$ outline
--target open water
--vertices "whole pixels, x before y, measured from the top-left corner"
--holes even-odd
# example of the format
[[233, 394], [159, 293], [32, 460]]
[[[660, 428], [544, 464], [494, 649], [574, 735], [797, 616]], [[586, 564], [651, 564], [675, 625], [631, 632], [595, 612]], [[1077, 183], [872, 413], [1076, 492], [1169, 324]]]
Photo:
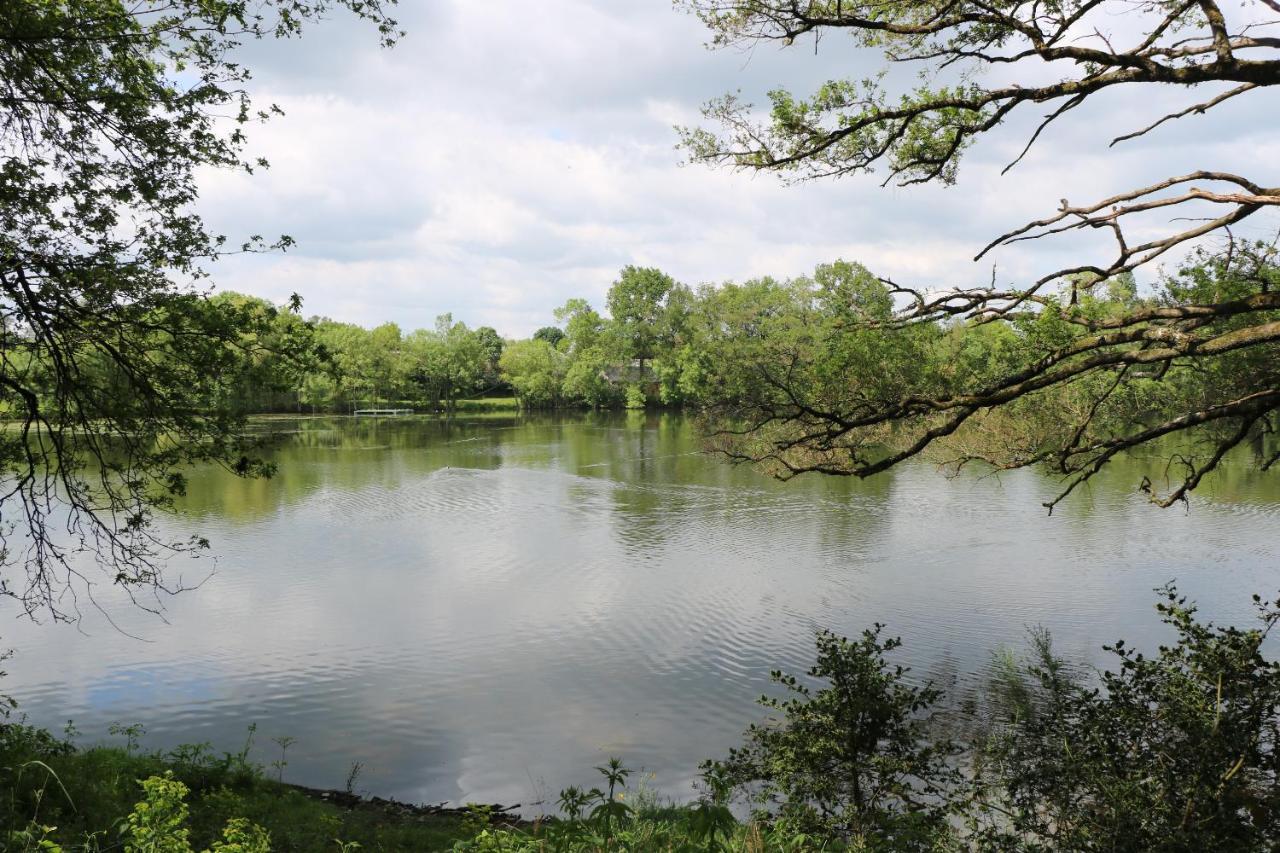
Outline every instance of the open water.
[[570, 784], [595, 783], [593, 766], [614, 755], [653, 774], [649, 786], [686, 799], [701, 759], [721, 756], [760, 713], [753, 700], [768, 689], [768, 670], [807, 668], [816, 627], [851, 633], [879, 620], [904, 639], [903, 660], [958, 698], [979, 687], [993, 649], [1023, 646], [1028, 626], [1047, 626], [1060, 653], [1087, 665], [1106, 662], [1099, 646], [1119, 638], [1152, 646], [1165, 636], [1152, 610], [1153, 588], [1172, 580], [1221, 622], [1247, 619], [1250, 593], [1280, 590], [1280, 475], [1257, 473], [1241, 459], [1210, 479], [1187, 506], [1160, 511], [1135, 489], [1147, 467], [1126, 461], [1048, 515], [1040, 503], [1055, 493], [1056, 482], [1036, 472], [948, 479], [923, 461], [867, 481], [812, 477], [783, 484], [701, 453], [692, 424], [675, 415], [620, 416], [273, 420], [263, 427], [283, 432], [275, 479], [245, 482], [215, 470], [196, 472], [180, 516], [164, 520], [169, 532], [207, 534], [217, 556], [172, 567], [198, 589], [164, 602], [164, 621], [130, 607], [106, 589], [97, 597], [117, 627], [87, 603], [80, 626], [0, 622], [0, 642], [17, 650], [0, 688], [16, 697], [31, 721], [56, 728], [73, 719], [83, 742], [107, 741], [111, 722], [146, 726], [145, 748], [208, 740], [216, 750], [238, 751], [252, 722], [258, 726], [254, 758], [265, 764], [280, 757], [272, 737], [290, 736], [285, 780], [341, 788], [354, 761], [363, 765], [356, 789], [412, 801], [534, 803]]

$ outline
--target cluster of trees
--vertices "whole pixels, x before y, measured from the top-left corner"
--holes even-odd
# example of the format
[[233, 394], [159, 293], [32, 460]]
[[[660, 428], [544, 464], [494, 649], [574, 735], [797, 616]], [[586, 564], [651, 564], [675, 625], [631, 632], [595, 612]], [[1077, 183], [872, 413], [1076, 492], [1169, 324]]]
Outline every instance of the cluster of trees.
[[404, 333], [396, 323], [386, 323], [372, 329], [324, 318], [302, 319], [297, 310], [282, 310], [261, 298], [226, 291], [204, 300], [211, 314], [240, 316], [232, 342], [220, 344], [232, 353], [216, 391], [200, 398], [199, 405], [210, 410], [226, 410], [239, 414], [301, 410], [344, 411], [363, 403], [400, 401], [444, 411], [452, 410], [459, 398], [503, 387], [498, 364], [506, 342], [490, 327], [471, 329], [448, 314], [438, 316], [435, 328]]
[[[319, 317], [303, 322], [294, 312], [279, 311], [264, 300], [230, 292], [208, 300], [216, 308], [231, 306], [256, 313], [273, 331], [246, 330], [246, 334], [264, 343], [260, 353], [239, 372], [226, 396], [207, 401], [211, 405], [226, 402], [239, 412], [294, 410], [344, 411], [360, 403], [401, 402], [436, 411], [451, 411], [463, 397], [497, 393], [515, 394], [526, 408], [643, 406], [649, 403], [679, 404], [693, 399], [676, 382], [675, 359], [690, 344], [689, 327], [699, 296], [658, 269], [627, 266], [608, 292], [606, 317], [598, 313], [585, 299], [573, 298], [554, 312], [559, 325], [543, 327], [525, 340], [506, 340], [490, 327], [470, 328], [447, 313], [438, 317], [434, 328], [406, 333], [393, 321], [372, 329]], [[300, 335], [308, 340], [307, 346], [287, 348], [277, 345]]]
[[386, 323], [369, 331], [356, 325], [322, 319], [314, 321], [317, 360], [302, 378], [296, 394], [300, 403], [311, 408], [338, 409], [364, 401], [414, 401], [437, 410], [452, 410], [460, 398], [493, 390], [501, 384], [497, 365], [506, 344], [490, 326], [473, 329], [445, 314], [438, 317], [434, 328], [403, 333], [396, 323]]
[[[432, 329], [404, 332], [393, 322], [371, 329], [282, 310], [254, 297], [226, 292], [202, 301], [204, 312], [236, 330], [229, 340], [215, 339], [217, 369], [186, 389], [209, 411], [347, 411], [359, 404], [396, 402], [434, 411], [452, 411], [460, 399], [483, 394], [515, 394], [524, 408], [684, 406], [699, 412], [716, 448], [734, 458], [759, 463], [781, 478], [809, 471], [866, 476], [927, 449], [935, 459], [958, 466], [978, 461], [1004, 468], [1044, 462], [1064, 474], [1063, 498], [1117, 454], [1150, 438], [1181, 431], [1211, 439], [1209, 453], [1180, 457], [1186, 475], [1170, 491], [1152, 495], [1165, 504], [1183, 497], [1236, 444], [1250, 438], [1268, 467], [1277, 457], [1264, 440], [1272, 392], [1256, 386], [1270, 382], [1277, 362], [1276, 344], [1254, 345], [1250, 316], [1200, 321], [1195, 327], [1213, 352], [1185, 347], [1161, 318], [1187, 316], [1189, 304], [1247, 306], [1280, 290], [1280, 257], [1275, 242], [1235, 242], [1227, 253], [1202, 249], [1143, 289], [1128, 271], [1098, 282], [1079, 272], [1039, 291], [1037, 309], [1012, 313], [995, 322], [979, 317], [939, 315], [901, 324], [902, 301], [891, 285], [855, 261], [821, 264], [810, 275], [688, 287], [656, 268], [625, 267], [607, 294], [607, 316], [577, 297], [555, 311], [557, 325], [543, 327], [526, 340], [505, 340], [490, 326], [472, 329], [445, 313]], [[1255, 416], [1239, 420], [1218, 400], [1256, 400]], [[119, 372], [105, 371], [102, 394], [120, 393]], [[954, 412], [937, 410], [938, 401], [957, 401]], [[1056, 362], [1056, 372], [1044, 373], [1046, 357]], [[893, 419], [882, 414], [891, 405], [901, 407]]]
[[[783, 478], [806, 472], [868, 477], [922, 452], [956, 467], [977, 462], [1001, 468], [1042, 465], [1062, 477], [1063, 489], [1050, 508], [1122, 452], [1166, 436], [1182, 435], [1176, 465], [1153, 465], [1151, 480], [1169, 475], [1167, 490], [1143, 484], [1165, 506], [1182, 498], [1237, 445], [1253, 446], [1265, 470], [1278, 460], [1268, 437], [1274, 427], [1280, 345], [1258, 335], [1258, 326], [1276, 327], [1280, 311], [1255, 311], [1248, 307], [1269, 298], [1280, 283], [1280, 256], [1274, 242], [1236, 243], [1227, 251], [1199, 250], [1140, 290], [1129, 272], [1080, 288], [1079, 275], [1064, 276], [1055, 289], [1041, 288], [1036, 309], [1011, 312], [996, 322], [980, 317], [932, 317], [900, 323], [891, 286], [852, 263], [820, 266], [813, 276], [782, 282], [762, 280], [706, 292], [691, 327], [690, 346], [676, 354], [670, 375], [678, 387], [700, 400], [714, 443], [733, 458], [762, 464]], [[1216, 317], [1200, 306], [1235, 306]], [[1193, 318], [1186, 325], [1165, 318]]]
[[943, 312], [903, 320], [912, 309], [893, 285], [856, 262], [836, 261], [791, 279], [764, 278], [691, 288], [654, 269], [625, 268], [609, 292], [606, 318], [581, 299], [572, 299], [555, 313], [559, 325], [542, 328], [529, 340], [508, 342], [499, 361], [500, 374], [527, 406], [640, 406], [649, 403], [696, 408], [717, 449], [738, 460], [760, 463], [782, 478], [805, 472], [869, 476], [922, 452], [955, 466], [980, 462], [1002, 468], [1044, 464], [1063, 478], [1060, 501], [1120, 453], [1170, 434], [1188, 436], [1166, 489], [1143, 483], [1154, 499], [1166, 505], [1183, 498], [1237, 445], [1251, 444], [1266, 468], [1280, 459], [1267, 440], [1276, 406], [1280, 346], [1273, 338], [1280, 311], [1271, 306], [1280, 287], [1280, 252], [1275, 241], [1233, 241], [1225, 248], [1200, 248], [1141, 289], [1128, 269], [1102, 278], [1091, 272], [1071, 272], [1037, 289], [1034, 307], [1003, 311], [997, 317]]
[[584, 299], [572, 298], [554, 312], [559, 325], [540, 328], [530, 340], [514, 342], [503, 355], [502, 368], [511, 386], [526, 407], [584, 405], [595, 407], [643, 406], [648, 402], [676, 403], [680, 401], [660, 392], [658, 368], [680, 342], [691, 295], [691, 290], [656, 268], [625, 267], [609, 290], [606, 303], [608, 317], [601, 315]]

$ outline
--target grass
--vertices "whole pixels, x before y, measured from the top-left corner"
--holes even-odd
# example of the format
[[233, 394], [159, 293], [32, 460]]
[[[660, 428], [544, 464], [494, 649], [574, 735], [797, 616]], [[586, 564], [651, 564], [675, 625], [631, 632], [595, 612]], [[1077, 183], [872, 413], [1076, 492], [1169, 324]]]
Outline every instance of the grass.
[[[141, 727], [119, 728], [128, 745], [78, 748], [46, 731], [20, 724], [0, 724], [0, 851], [92, 853], [121, 850], [125, 853], [185, 853], [208, 850], [262, 853], [264, 846], [217, 846], [230, 822], [245, 821], [267, 832], [272, 853], [288, 851], [558, 851], [580, 853], [591, 851], [784, 851], [845, 849], [736, 821], [720, 800], [681, 805], [660, 801], [643, 781], [628, 787], [630, 772], [615, 758], [599, 770], [606, 784], [599, 788], [562, 790], [559, 801], [566, 818], [510, 825], [494, 817], [486, 806], [472, 806], [458, 814], [437, 814], [396, 803], [301, 788], [272, 779], [273, 771], [247, 761], [254, 730], [241, 752], [216, 754], [206, 745], [187, 745], [165, 753], [138, 750]], [[139, 826], [159, 827], [147, 843], [140, 843]], [[151, 791], [144, 797], [143, 780]]]
[[519, 410], [519, 403], [517, 398], [513, 396], [506, 397], [485, 397], [473, 399], [465, 399], [456, 401], [456, 410], [460, 412], [514, 411]]
[[169, 772], [191, 790], [186, 799], [190, 812], [187, 822], [192, 849], [204, 850], [220, 837], [229, 818], [245, 818], [268, 831], [272, 851], [304, 851], [339, 850], [338, 842], [355, 842], [365, 851], [426, 851], [451, 849], [456, 842], [473, 837], [474, 830], [464, 830], [463, 819], [449, 815], [420, 815], [363, 803], [350, 807], [323, 801], [313, 793], [270, 779], [246, 758], [248, 752], [216, 755], [205, 745], [185, 746], [167, 753], [147, 753], [128, 747], [100, 746], [78, 749], [44, 731], [20, 725], [0, 725], [0, 849], [23, 849], [13, 835], [33, 826], [52, 828], [47, 837], [69, 851], [103, 851], [120, 848], [124, 819], [142, 798], [141, 780]]

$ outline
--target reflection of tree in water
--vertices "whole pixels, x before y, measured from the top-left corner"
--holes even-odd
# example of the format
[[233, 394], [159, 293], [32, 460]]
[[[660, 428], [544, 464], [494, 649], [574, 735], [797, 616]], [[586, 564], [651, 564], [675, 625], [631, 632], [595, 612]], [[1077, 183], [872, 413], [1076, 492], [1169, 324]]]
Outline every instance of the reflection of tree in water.
[[803, 478], [784, 484], [768, 479], [751, 466], [734, 465], [704, 453], [701, 440], [691, 421], [669, 414], [627, 413], [627, 428], [615, 430], [601, 448], [607, 450], [608, 464], [592, 469], [613, 478], [614, 534], [625, 550], [641, 558], [666, 545], [700, 550], [708, 538], [722, 538], [725, 551], [746, 560], [757, 559], [774, 537], [786, 531], [789, 540], [800, 530], [812, 551], [796, 557], [831, 564], [847, 564], [850, 571], [856, 571], [856, 556], [871, 547], [886, 516], [884, 509], [891, 502], [895, 474], [860, 481], [852, 478]]
[[[180, 508], [185, 514], [255, 520], [307, 499], [324, 488], [355, 492], [374, 486], [394, 490], [446, 468], [493, 470], [505, 467], [558, 470], [578, 476], [615, 481], [611, 499], [617, 517], [616, 534], [623, 547], [640, 551], [693, 535], [693, 531], [750, 514], [742, 523], [753, 536], [783, 529], [807, 531], [823, 559], [834, 564], [853, 542], [861, 553], [897, 505], [909, 509], [913, 500], [901, 488], [950, 488], [942, 477], [920, 467], [904, 479], [892, 473], [868, 478], [801, 478], [786, 484], [774, 483], [749, 466], [736, 466], [705, 456], [693, 422], [673, 413], [632, 412], [520, 417], [509, 415], [442, 418], [324, 418], [274, 419], [254, 425], [260, 433], [277, 435], [269, 451], [279, 470], [270, 480], [243, 480], [211, 467], [194, 470]], [[1137, 480], [1143, 460], [1117, 459], [1096, 486], [1060, 512], [1088, 536], [1088, 522], [1099, 513], [1140, 512], [1128, 487]], [[1273, 502], [1280, 493], [1277, 478], [1253, 465], [1227, 464], [1205, 480], [1196, 498], [1240, 502]], [[1049, 492], [1054, 486], [1042, 473], [1024, 477], [1001, 476], [999, 483]], [[1274, 452], [1280, 441], [1266, 436], [1259, 448], [1240, 448], [1235, 456]], [[975, 472], [966, 472], [961, 479], [977, 479]], [[838, 512], [818, 508], [835, 505]]]
[[283, 436], [270, 455], [279, 468], [275, 476], [266, 480], [247, 480], [231, 477], [216, 469], [206, 467], [193, 472], [180, 510], [186, 513], [241, 519], [262, 518], [326, 488], [352, 492], [374, 486], [396, 488], [443, 468], [456, 467], [491, 469], [502, 466], [500, 446], [518, 434], [507, 427], [518, 422], [507, 417], [459, 420], [427, 418], [353, 418], [274, 420], [268, 424]]
[[[1114, 458], [1100, 475], [1099, 488], [1081, 488], [1073, 506], [1058, 505], [1054, 514], [1065, 514], [1081, 523], [1082, 533], [1088, 531], [1083, 525], [1100, 513], [1141, 512], [1137, 504], [1148, 503], [1150, 490], [1160, 493], [1168, 492], [1187, 476], [1192, 466], [1201, 467], [1216, 449], [1210, 441], [1173, 436]], [[1223, 463], [1208, 473], [1185, 499], [1187, 508], [1209, 503], [1262, 504], [1273, 503], [1280, 494], [1280, 465], [1265, 466], [1280, 450], [1280, 437], [1260, 431], [1249, 441], [1229, 452]], [[1043, 492], [1042, 501], [1052, 500], [1062, 489], [1062, 479], [1049, 470], [1036, 468], [1033, 476]]]

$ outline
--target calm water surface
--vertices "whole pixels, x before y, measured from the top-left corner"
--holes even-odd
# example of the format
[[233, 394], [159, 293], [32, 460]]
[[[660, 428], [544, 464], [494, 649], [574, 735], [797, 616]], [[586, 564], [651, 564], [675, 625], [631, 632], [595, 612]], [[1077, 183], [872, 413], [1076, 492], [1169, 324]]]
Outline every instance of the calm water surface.
[[286, 780], [340, 788], [353, 761], [364, 763], [358, 788], [413, 801], [531, 802], [568, 784], [593, 781], [592, 765], [613, 754], [655, 773], [654, 787], [687, 798], [700, 759], [721, 755], [759, 714], [752, 701], [766, 689], [769, 668], [804, 669], [817, 626], [850, 633], [879, 620], [907, 641], [902, 654], [918, 677], [935, 679], [959, 695], [976, 683], [994, 647], [1021, 644], [1030, 624], [1048, 626], [1061, 653], [1099, 663], [1098, 645], [1121, 637], [1152, 644], [1162, 636], [1151, 611], [1153, 587], [1173, 579], [1221, 621], [1246, 618], [1249, 593], [1280, 589], [1280, 478], [1236, 465], [1214, 478], [1187, 509], [1158, 510], [1133, 491], [1141, 471], [1121, 466], [1048, 518], [1040, 505], [1055, 485], [1035, 472], [948, 481], [922, 462], [866, 482], [820, 477], [781, 484], [699, 454], [693, 426], [678, 417], [634, 414], [619, 417], [273, 421], [285, 435], [276, 479], [249, 483], [210, 470], [195, 475], [182, 517], [165, 521], [176, 532], [208, 534], [219, 558], [177, 566], [189, 582], [216, 571], [199, 590], [166, 602], [165, 622], [102, 598], [126, 636], [91, 611], [77, 628], [10, 621], [0, 626], [4, 644], [18, 649], [4, 684], [35, 722], [56, 727], [73, 718], [85, 742], [105, 740], [112, 721], [146, 725], [148, 747], [207, 740], [218, 749], [239, 749], [249, 723], [258, 723], [258, 761], [277, 758], [269, 737], [291, 735]]

